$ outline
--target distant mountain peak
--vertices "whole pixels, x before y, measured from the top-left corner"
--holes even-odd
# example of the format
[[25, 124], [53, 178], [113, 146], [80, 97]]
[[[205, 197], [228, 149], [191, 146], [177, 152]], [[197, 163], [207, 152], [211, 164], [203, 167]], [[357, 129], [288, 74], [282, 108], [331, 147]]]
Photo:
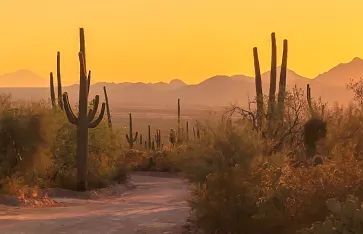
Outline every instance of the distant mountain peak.
[[353, 58], [351, 62], [359, 62], [357, 61], [362, 62], [363, 60], [363, 59], [359, 58], [360, 57], [357, 57]]
[[33, 72], [29, 70], [25, 69], [20, 69], [14, 72], [9, 72], [2, 75], [25, 75], [30, 76], [28, 75], [35, 76], [37, 75]]
[[169, 84], [172, 85], [186, 85], [186, 83], [179, 79], [174, 79], [170, 81]]

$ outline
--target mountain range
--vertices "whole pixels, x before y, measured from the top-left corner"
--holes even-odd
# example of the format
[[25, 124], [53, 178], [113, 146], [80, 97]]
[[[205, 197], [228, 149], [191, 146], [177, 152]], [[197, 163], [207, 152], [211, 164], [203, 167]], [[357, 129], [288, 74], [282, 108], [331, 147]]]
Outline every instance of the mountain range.
[[[103, 99], [103, 86], [107, 87], [110, 105], [137, 106], [151, 106], [174, 107], [177, 98], [181, 99], [183, 105], [190, 106], [221, 106], [236, 102], [241, 105], [245, 105], [249, 97], [255, 96], [255, 85], [253, 77], [242, 75], [227, 76], [223, 75], [216, 75], [196, 85], [187, 85], [182, 81], [177, 79], [173, 80], [168, 83], [163, 82], [155, 83], [132, 83], [128, 82], [116, 83], [99, 82], [92, 85], [90, 95], [100, 94], [100, 98]], [[351, 79], [356, 80], [363, 76], [363, 60], [359, 58], [355, 58], [347, 63], [342, 63], [323, 73], [312, 79], [301, 76], [289, 69], [287, 73], [287, 83], [288, 89], [296, 86], [305, 90], [306, 84], [310, 84], [313, 97], [320, 97], [329, 103], [338, 102], [342, 104], [346, 103], [352, 100], [353, 95], [351, 91], [347, 90], [347, 85]], [[42, 78], [30, 71], [26, 70], [20, 70], [13, 73], [0, 75], [0, 93], [11, 93], [14, 99], [36, 100], [49, 98], [49, 87], [43, 87], [49, 85], [49, 80]], [[64, 86], [64, 91], [68, 91], [71, 103], [75, 103], [78, 98], [78, 85]], [[264, 94], [268, 94], [270, 72], [266, 72], [262, 74], [262, 81]], [[29, 83], [29, 80], [35, 86], [44, 86], [40, 88], [34, 87], [25, 87], [27, 88], [16, 87], [23, 83]], [[277, 67], [277, 76], [279, 80], [280, 67]]]

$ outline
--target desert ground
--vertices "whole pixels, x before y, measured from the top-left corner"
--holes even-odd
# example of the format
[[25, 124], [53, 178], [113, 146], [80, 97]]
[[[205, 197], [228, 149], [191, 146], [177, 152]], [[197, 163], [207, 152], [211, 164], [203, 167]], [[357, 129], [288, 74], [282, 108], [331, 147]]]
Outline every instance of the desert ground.
[[183, 179], [163, 173], [148, 173], [136, 172], [131, 177], [130, 182], [136, 187], [126, 190], [121, 196], [105, 196], [97, 199], [53, 198], [59, 204], [55, 207], [36, 208], [14, 207], [2, 207], [0, 210], [0, 221], [1, 233], [6, 234], [44, 234], [67, 233], [71, 234], [82, 233], [96, 234], [103, 233], [120, 233], [124, 234], [143, 233], [151, 234], [168, 233], [182, 233], [184, 223], [188, 216], [189, 212], [186, 202], [188, 195], [188, 187]]

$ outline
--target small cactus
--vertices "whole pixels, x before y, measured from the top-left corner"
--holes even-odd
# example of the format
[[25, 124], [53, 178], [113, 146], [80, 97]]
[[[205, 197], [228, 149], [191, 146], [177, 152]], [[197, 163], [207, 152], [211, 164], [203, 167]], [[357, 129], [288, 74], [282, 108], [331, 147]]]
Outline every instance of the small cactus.
[[169, 140], [173, 147], [175, 145], [176, 141], [176, 135], [174, 129], [170, 129]]
[[155, 151], [155, 142], [156, 141], [152, 140], [152, 150]]
[[129, 148], [132, 149], [133, 149], [133, 143], [137, 141], [138, 133], [137, 131], [135, 134], [135, 136], [133, 136], [133, 130], [132, 119], [132, 115], [133, 114], [129, 113], [129, 134], [130, 135], [126, 134], [126, 138], [129, 144]]
[[177, 107], [178, 119], [177, 134], [177, 139], [178, 143], [181, 143], [182, 139], [181, 134], [180, 117], [180, 99], [178, 99]]
[[151, 149], [151, 128], [149, 124], [148, 127], [148, 149]]
[[187, 120], [186, 122], [186, 139], [188, 142], [189, 138], [189, 125]]

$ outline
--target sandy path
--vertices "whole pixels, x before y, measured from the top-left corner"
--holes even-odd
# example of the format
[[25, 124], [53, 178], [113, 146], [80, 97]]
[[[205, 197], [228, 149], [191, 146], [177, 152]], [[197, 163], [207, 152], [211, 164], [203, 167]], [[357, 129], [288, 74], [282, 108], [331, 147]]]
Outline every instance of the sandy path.
[[123, 234], [145, 233], [150, 234], [169, 233], [173, 233], [177, 234], [181, 233], [181, 226], [185, 221], [189, 213], [185, 200], [188, 194], [187, 184], [182, 179], [159, 177], [144, 175], [133, 175], [131, 179], [132, 183], [139, 187], [125, 193], [122, 197], [103, 200], [67, 200], [67, 205], [63, 207], [33, 208], [15, 207], [0, 210], [0, 234], [49, 234], [64, 233], [75, 234], [79, 233], [92, 234], [116, 233]]

